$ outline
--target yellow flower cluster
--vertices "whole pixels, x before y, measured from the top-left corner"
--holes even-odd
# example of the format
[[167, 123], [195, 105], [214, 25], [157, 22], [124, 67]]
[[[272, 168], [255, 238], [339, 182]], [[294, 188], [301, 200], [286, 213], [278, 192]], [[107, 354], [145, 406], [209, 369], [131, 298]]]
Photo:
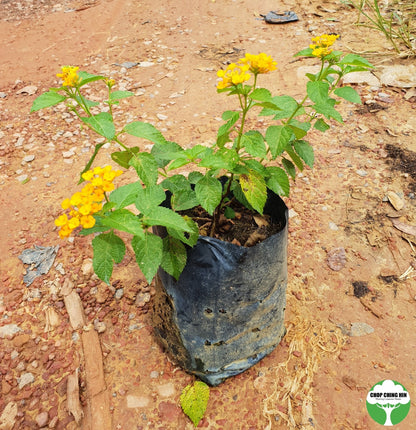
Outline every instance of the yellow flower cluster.
[[271, 57], [264, 53], [257, 54], [259, 55], [246, 54], [245, 57], [239, 60], [240, 63], [249, 65], [249, 69], [252, 73], [257, 74], [263, 74], [268, 73], [271, 71], [276, 70], [277, 64]]
[[317, 57], [322, 58], [326, 56], [332, 52], [330, 48], [340, 36], [335, 34], [327, 35], [329, 34], [323, 34], [323, 35], [316, 37], [312, 39], [313, 44], [310, 45], [310, 48], [313, 50], [312, 55]]
[[250, 66], [246, 65], [239, 65], [235, 63], [231, 63], [225, 70], [220, 70], [216, 73], [218, 77], [222, 78], [222, 81], [219, 81], [217, 85], [217, 89], [223, 89], [232, 86], [234, 86], [249, 80], [251, 76], [248, 72]]
[[79, 79], [78, 73], [79, 67], [67, 66], [62, 66], [61, 69], [62, 69], [62, 73], [55, 75], [60, 78], [61, 78], [63, 82], [62, 85], [64, 86], [71, 87], [75, 87], [79, 82], [80, 77]]
[[256, 75], [260, 73], [267, 73], [276, 69], [277, 63], [269, 56], [264, 53], [261, 53], [257, 55], [247, 54], [236, 63], [232, 63], [224, 70], [219, 70], [216, 75], [223, 79], [217, 83], [217, 89], [222, 89], [237, 85], [249, 80], [251, 76], [249, 72], [250, 72]]
[[72, 197], [64, 200], [61, 205], [64, 210], [69, 210], [69, 214], [63, 214], [55, 220], [55, 225], [60, 227], [59, 236], [63, 238], [69, 237], [74, 229], [80, 226], [84, 228], [92, 228], [95, 224], [95, 219], [92, 215], [101, 210], [105, 192], [112, 191], [114, 188], [113, 180], [123, 173], [119, 170], [112, 170], [112, 166], [107, 166], [103, 168], [97, 167], [82, 174], [82, 178], [88, 182], [80, 192], [74, 193]]

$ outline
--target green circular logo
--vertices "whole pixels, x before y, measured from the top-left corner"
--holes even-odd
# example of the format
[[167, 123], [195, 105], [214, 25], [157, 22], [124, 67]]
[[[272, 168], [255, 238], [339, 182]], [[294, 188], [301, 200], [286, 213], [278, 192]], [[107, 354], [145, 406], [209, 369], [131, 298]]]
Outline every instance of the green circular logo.
[[404, 386], [397, 382], [392, 380], [384, 380], [374, 385], [368, 393], [366, 400], [367, 410], [372, 419], [378, 423], [385, 426], [392, 426], [397, 424], [404, 420], [408, 413], [410, 408], [410, 396]]

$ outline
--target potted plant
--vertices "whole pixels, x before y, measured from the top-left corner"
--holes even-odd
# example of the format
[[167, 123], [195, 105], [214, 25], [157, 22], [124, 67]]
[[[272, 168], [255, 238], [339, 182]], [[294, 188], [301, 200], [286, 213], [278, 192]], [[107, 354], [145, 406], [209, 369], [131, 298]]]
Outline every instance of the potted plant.
[[[124, 98], [132, 96], [132, 92], [115, 90], [115, 81], [106, 77], [78, 71], [78, 67], [62, 67], [62, 85], [39, 96], [33, 103], [32, 112], [64, 102], [83, 124], [104, 138], [104, 142], [97, 144], [91, 158], [81, 173], [83, 188], [61, 204], [65, 212], [55, 220], [61, 239], [76, 231], [83, 235], [93, 234], [93, 266], [98, 278], [109, 284], [114, 265], [122, 261], [127, 248], [116, 230], [129, 234], [138, 265], [149, 284], [154, 278], [157, 291], [154, 308], [155, 332], [168, 350], [185, 369], [212, 385], [243, 371], [272, 351], [284, 335], [284, 314], [287, 277], [287, 209], [280, 196], [289, 196], [290, 178], [295, 180], [296, 172], [314, 164], [314, 150], [305, 138], [311, 129], [326, 131], [331, 120], [343, 123], [337, 108], [337, 97], [360, 104], [360, 97], [352, 87], [338, 86], [343, 76], [354, 71], [368, 70], [372, 66], [362, 57], [331, 50], [338, 35], [323, 35], [313, 39], [311, 46], [295, 55], [318, 59], [321, 67], [317, 74], [309, 74], [305, 97], [300, 102], [287, 95], [273, 96], [268, 89], [259, 86], [260, 75], [276, 70], [276, 62], [266, 54], [248, 55], [218, 72], [217, 92], [236, 98], [238, 108], [223, 112], [222, 123], [213, 146], [196, 145], [189, 149], [168, 140], [151, 124], [134, 120], [117, 129], [113, 115], [113, 106]], [[97, 154], [107, 141], [114, 149], [110, 157], [123, 169], [133, 168], [137, 172], [138, 180], [116, 188], [113, 184], [122, 171], [107, 167], [93, 166]], [[87, 99], [83, 93], [84, 87], [98, 81], [106, 85], [108, 96], [102, 105]], [[150, 141], [153, 145], [149, 152], [126, 146], [121, 137], [124, 133]], [[247, 128], [249, 117], [255, 110], [257, 115], [271, 117], [266, 132]], [[192, 164], [192, 172], [185, 176], [180, 169]]]

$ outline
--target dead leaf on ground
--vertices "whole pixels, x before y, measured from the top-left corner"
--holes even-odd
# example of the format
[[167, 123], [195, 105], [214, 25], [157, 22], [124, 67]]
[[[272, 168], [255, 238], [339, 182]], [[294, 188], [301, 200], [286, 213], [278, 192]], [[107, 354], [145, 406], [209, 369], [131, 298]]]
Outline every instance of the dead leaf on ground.
[[393, 218], [391, 220], [395, 228], [407, 234], [408, 234], [412, 235], [416, 237], [416, 226], [406, 224], [398, 220]]

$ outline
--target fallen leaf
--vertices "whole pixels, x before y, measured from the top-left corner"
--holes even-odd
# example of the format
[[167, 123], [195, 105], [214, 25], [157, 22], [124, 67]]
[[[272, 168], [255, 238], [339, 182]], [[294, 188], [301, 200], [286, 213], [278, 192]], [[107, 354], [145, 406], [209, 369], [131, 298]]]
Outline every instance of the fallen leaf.
[[410, 225], [403, 223], [398, 220], [393, 218], [391, 220], [395, 228], [407, 234], [408, 234], [412, 235], [416, 237], [416, 226]]
[[388, 200], [397, 211], [401, 210], [404, 206], [404, 202], [396, 193], [392, 191], [388, 191], [387, 196]]

